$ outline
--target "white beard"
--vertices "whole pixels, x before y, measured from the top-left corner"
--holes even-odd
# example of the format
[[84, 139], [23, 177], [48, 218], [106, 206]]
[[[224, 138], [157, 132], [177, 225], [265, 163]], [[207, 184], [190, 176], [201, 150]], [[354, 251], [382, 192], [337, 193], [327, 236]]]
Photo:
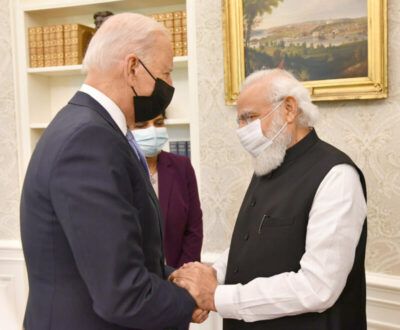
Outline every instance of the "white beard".
[[[256, 175], [261, 176], [265, 175], [277, 168], [281, 165], [285, 157], [286, 151], [292, 140], [290, 132], [289, 133], [286, 127], [273, 141], [272, 145], [260, 153], [257, 157], [253, 157], [253, 167]], [[278, 112], [273, 118], [269, 132], [265, 135], [271, 139], [274, 137], [285, 124], [281, 114]]]

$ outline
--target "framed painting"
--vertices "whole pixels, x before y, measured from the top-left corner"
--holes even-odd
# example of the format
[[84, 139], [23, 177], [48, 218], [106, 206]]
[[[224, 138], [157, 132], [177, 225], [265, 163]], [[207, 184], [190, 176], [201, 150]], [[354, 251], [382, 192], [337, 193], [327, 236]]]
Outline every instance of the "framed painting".
[[308, 88], [314, 101], [364, 99], [377, 99], [387, 97], [387, 0], [309, 0], [305, 1], [293, 0], [224, 0], [225, 96], [227, 104], [235, 104], [242, 83], [246, 76], [257, 70], [277, 67], [287, 69]]

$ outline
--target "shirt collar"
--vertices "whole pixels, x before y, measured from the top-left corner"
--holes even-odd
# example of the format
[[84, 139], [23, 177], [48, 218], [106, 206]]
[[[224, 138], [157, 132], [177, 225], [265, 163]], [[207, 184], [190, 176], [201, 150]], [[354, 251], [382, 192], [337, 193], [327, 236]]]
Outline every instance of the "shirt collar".
[[83, 84], [80, 89], [80, 91], [87, 94], [93, 98], [106, 110], [117, 125], [120, 129], [125, 136], [127, 132], [127, 125], [125, 116], [121, 109], [117, 106], [113, 100], [97, 89], [87, 84]]

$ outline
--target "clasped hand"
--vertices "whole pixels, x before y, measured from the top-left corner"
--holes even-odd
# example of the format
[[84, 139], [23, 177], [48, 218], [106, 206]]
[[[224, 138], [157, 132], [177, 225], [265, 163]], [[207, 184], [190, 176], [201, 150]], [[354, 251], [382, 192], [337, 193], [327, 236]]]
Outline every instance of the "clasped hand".
[[214, 300], [214, 295], [218, 284], [217, 282], [216, 271], [212, 267], [196, 262], [191, 262], [184, 265], [170, 275], [169, 280], [188, 291], [192, 296], [196, 302], [197, 306], [192, 316], [192, 322], [197, 323], [202, 323], [207, 319], [209, 311], [216, 311]]

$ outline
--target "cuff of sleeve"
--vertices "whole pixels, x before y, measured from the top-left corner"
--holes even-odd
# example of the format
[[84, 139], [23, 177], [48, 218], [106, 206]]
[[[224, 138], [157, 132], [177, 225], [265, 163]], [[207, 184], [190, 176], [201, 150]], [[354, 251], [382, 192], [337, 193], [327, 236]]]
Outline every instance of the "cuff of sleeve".
[[239, 313], [239, 306], [238, 301], [240, 284], [236, 284], [234, 285], [221, 285], [217, 286], [215, 293], [214, 299], [215, 304], [215, 308], [222, 318], [225, 318], [241, 320], [242, 318]]
[[217, 280], [218, 284], [222, 285], [223, 284], [224, 284], [225, 279], [225, 275], [221, 270], [215, 263], [213, 266], [212, 264], [212, 266], [216, 272], [217, 276]]

